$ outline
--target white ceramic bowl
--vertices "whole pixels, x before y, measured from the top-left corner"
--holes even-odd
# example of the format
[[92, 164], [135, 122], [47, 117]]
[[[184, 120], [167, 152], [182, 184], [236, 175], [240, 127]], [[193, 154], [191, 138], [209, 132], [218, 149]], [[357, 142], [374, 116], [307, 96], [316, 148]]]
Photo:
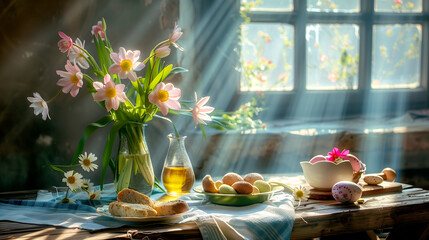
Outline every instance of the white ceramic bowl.
[[318, 190], [325, 191], [330, 191], [333, 185], [341, 181], [353, 181], [353, 169], [350, 161], [346, 160], [339, 163], [335, 163], [330, 161], [319, 161], [314, 163], [306, 162], [300, 162], [306, 180], [309, 185]]

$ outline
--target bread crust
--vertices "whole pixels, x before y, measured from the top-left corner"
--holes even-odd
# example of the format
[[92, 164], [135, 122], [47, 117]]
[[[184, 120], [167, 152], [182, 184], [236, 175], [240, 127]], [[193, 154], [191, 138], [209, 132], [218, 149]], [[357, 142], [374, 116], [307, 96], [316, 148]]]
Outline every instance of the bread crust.
[[147, 205], [137, 204], [132, 203], [118, 202], [117, 201], [109, 204], [109, 211], [112, 215], [122, 217], [141, 217], [156, 216], [158, 212], [151, 207]]
[[132, 203], [139, 204], [147, 205], [153, 208], [154, 204], [154, 202], [147, 196], [136, 191], [131, 189], [125, 188], [118, 193], [117, 200], [120, 202]]
[[185, 201], [181, 200], [172, 200], [174, 201], [162, 202], [155, 202], [154, 207], [154, 208], [159, 216], [163, 216], [177, 214], [185, 212], [189, 210], [189, 206], [188, 205]]

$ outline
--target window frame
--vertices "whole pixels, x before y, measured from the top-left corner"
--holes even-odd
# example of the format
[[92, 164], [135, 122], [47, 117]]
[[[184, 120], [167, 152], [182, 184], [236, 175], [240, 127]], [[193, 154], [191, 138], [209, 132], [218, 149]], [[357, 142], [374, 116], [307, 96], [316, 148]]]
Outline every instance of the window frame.
[[[374, 0], [360, 0], [360, 12], [340, 13], [307, 12], [307, 1], [293, 0], [293, 10], [288, 12], [276, 11], [252, 11], [247, 14], [250, 18], [252, 23], [280, 23], [293, 25], [294, 31], [294, 87], [292, 91], [264, 91], [266, 102], [285, 103], [282, 110], [275, 110], [267, 115], [276, 119], [287, 118], [320, 118], [320, 112], [308, 112], [296, 115], [294, 103], [298, 103], [303, 99], [311, 98], [314, 102], [333, 102], [327, 99], [346, 99], [345, 106], [342, 106], [342, 114], [347, 116], [372, 114], [365, 109], [366, 99], [383, 99], [389, 103], [382, 114], [401, 114], [409, 110], [423, 109], [429, 106], [428, 82], [429, 68], [429, 0], [422, 0], [422, 13], [398, 13], [376, 12], [374, 8]], [[324, 24], [334, 24], [338, 23], [355, 24], [359, 26], [359, 58], [358, 89], [336, 90], [306, 90], [306, 44], [305, 37], [307, 24]], [[373, 27], [379, 24], [420, 24], [422, 28], [420, 79], [420, 87], [413, 89], [371, 89]], [[247, 100], [254, 96], [254, 92], [240, 91], [241, 74], [238, 72], [237, 91], [240, 99]], [[326, 110], [334, 106], [325, 106]], [[404, 98], [408, 100], [404, 105]], [[328, 118], [323, 115], [323, 119]]]

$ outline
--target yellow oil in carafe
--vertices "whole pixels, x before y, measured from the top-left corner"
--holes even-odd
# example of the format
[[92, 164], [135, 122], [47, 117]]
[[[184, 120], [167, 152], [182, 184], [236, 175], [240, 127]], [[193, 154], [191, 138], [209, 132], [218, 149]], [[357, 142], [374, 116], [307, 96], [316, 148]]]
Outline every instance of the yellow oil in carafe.
[[195, 178], [192, 168], [182, 167], [164, 167], [162, 175], [162, 181], [164, 186], [169, 194], [174, 194], [172, 195], [189, 193], [192, 188], [193, 184], [194, 184]]

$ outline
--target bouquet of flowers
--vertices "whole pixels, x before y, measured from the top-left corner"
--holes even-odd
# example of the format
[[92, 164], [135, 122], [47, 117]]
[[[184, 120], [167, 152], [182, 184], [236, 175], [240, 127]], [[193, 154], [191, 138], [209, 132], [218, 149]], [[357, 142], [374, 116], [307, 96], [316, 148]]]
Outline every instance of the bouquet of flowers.
[[[134, 174], [140, 173], [149, 186], [153, 186], [155, 179], [144, 135], [143, 126], [155, 117], [170, 121], [166, 116], [169, 111], [185, 115], [192, 116], [196, 126], [199, 124], [205, 135], [202, 124], [211, 121], [222, 128], [222, 123], [211, 118], [209, 114], [215, 109], [205, 104], [209, 101], [209, 96], [198, 99], [195, 92], [195, 103], [192, 107], [185, 103], [180, 104], [181, 90], [172, 84], [162, 82], [170, 76], [187, 71], [183, 68], [166, 65], [163, 59], [169, 55], [173, 46], [180, 50], [184, 50], [177, 42], [182, 34], [181, 28], [176, 25], [170, 37], [156, 45], [145, 60], [140, 61], [141, 52], [137, 50], [127, 50], [121, 46], [116, 53], [108, 40], [106, 24], [104, 19], [92, 28], [93, 41], [97, 50], [98, 62], [85, 48], [85, 42], [78, 38], [74, 41], [66, 34], [62, 32], [58, 33], [61, 38], [58, 43], [60, 51], [67, 54], [68, 58], [64, 70], [55, 71], [61, 77], [56, 84], [61, 87], [56, 96], [47, 102], [36, 92], [33, 97], [28, 97], [35, 115], [42, 113], [43, 120], [50, 119], [48, 103], [54, 100], [61, 92], [76, 97], [86, 84], [88, 92], [92, 94], [94, 101], [107, 111], [107, 115], [86, 127], [69, 166], [76, 166], [76, 162], [81, 158], [81, 163], [91, 166], [91, 158], [82, 157], [86, 139], [96, 130], [107, 126], [112, 123], [103, 154], [101, 186], [102, 188], [106, 171], [109, 166], [120, 176], [114, 179], [117, 183], [117, 190], [127, 187], [129, 183], [129, 177], [134, 170]], [[113, 144], [118, 134], [124, 137], [128, 147], [128, 154], [133, 156], [133, 161], [123, 161], [119, 158], [111, 159]], [[68, 183], [78, 180], [75, 172], [65, 172], [52, 164], [53, 169], [64, 172], [66, 179], [73, 178]], [[173, 124], [176, 136], [180, 135]], [[138, 74], [145, 68], [143, 76]], [[160, 109], [162, 116], [157, 114]], [[83, 69], [89, 71], [84, 74]]]

